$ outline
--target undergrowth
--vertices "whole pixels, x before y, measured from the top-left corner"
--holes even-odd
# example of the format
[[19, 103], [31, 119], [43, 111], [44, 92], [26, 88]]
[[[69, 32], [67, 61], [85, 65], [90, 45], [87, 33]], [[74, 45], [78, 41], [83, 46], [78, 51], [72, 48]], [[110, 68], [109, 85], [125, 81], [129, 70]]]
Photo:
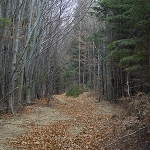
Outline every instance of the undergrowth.
[[73, 84], [69, 86], [66, 91], [66, 96], [78, 97], [79, 95], [83, 93], [84, 90], [81, 88], [82, 87], [76, 84]]

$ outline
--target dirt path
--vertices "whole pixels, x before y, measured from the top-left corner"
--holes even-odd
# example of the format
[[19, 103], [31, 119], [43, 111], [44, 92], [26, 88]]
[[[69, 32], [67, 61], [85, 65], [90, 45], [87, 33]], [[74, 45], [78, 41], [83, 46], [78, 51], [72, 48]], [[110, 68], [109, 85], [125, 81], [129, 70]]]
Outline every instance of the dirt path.
[[[10, 150], [14, 149], [33, 150], [84, 150], [88, 149], [92, 150], [96, 150], [101, 148], [108, 144], [114, 137], [115, 130], [111, 120], [113, 116], [118, 117], [121, 112], [121, 109], [104, 101], [98, 104], [93, 102], [92, 96], [91, 98], [88, 93], [84, 93], [77, 98], [69, 98], [64, 95], [55, 95], [53, 98], [51, 107], [46, 107], [42, 104], [46, 102], [44, 101], [34, 106], [28, 106], [26, 109], [24, 114], [19, 116], [17, 115], [10, 119], [1, 119], [0, 122], [1, 126], [0, 133], [0, 150]], [[6, 141], [7, 145], [4, 144]]]

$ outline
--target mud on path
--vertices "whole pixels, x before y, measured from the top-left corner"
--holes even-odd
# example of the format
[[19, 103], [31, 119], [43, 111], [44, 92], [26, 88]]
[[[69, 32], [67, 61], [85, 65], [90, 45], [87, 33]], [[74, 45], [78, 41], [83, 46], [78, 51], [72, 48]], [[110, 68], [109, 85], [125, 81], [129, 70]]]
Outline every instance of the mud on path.
[[83, 150], [90, 149], [96, 150], [101, 148], [108, 144], [114, 137], [114, 132], [116, 132], [114, 128], [112, 120], [112, 116], [119, 116], [122, 110], [117, 106], [111, 104], [105, 101], [99, 103], [95, 103], [89, 93], [84, 93], [77, 98], [66, 97], [65, 94], [59, 95], [54, 95], [51, 101], [51, 107], [47, 107], [43, 104], [47, 101], [43, 100], [35, 105], [26, 107], [24, 113], [13, 117], [8, 119], [1, 119], [0, 122], [1, 126], [0, 131], [0, 150], [11, 150], [15, 149], [26, 150]]

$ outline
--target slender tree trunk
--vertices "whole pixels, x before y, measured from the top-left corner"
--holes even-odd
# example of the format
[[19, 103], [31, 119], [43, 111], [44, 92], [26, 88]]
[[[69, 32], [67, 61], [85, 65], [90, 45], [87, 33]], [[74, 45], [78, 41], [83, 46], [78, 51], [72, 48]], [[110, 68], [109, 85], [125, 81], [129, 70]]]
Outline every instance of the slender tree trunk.
[[95, 43], [93, 41], [93, 47], [92, 45], [93, 49], [92, 48], [93, 52], [93, 87], [95, 91], [96, 89], [96, 64], [95, 51]]
[[[148, 44], [149, 44], [149, 77], [150, 77], [150, 32], [149, 32], [149, 43]], [[150, 81], [149, 81], [150, 82]], [[149, 83], [150, 84], [150, 83]]]
[[20, 106], [21, 108], [22, 102], [22, 90], [23, 86], [24, 72], [24, 68], [20, 75], [20, 79], [18, 91], [18, 102], [17, 100], [18, 106]]
[[88, 48], [88, 70], [89, 78], [89, 82], [88, 80], [90, 87], [92, 83], [92, 76], [91, 65], [91, 61], [90, 52], [90, 48]]
[[104, 64], [103, 66], [104, 62], [102, 59], [101, 67], [102, 69], [101, 68], [102, 74], [102, 93], [104, 96], [105, 93], [105, 91], [104, 88], [105, 90], [104, 85], [104, 80], [105, 82], [104, 75]]
[[[78, 47], [79, 51], [78, 58], [78, 71], [79, 73], [78, 80], [79, 86], [81, 82], [81, 22], [80, 20], [79, 27], [79, 40]], [[81, 15], [81, 14], [80, 13], [80, 15]]]
[[[104, 83], [105, 97], [109, 98], [108, 97], [108, 88], [107, 90], [108, 86], [107, 87], [108, 83], [108, 79], [107, 68], [107, 64], [106, 59], [105, 57], [104, 64], [104, 74], [105, 78]], [[105, 55], [106, 57], [106, 54]]]
[[130, 96], [130, 91], [129, 78], [129, 73], [127, 73], [127, 91], [129, 98]]

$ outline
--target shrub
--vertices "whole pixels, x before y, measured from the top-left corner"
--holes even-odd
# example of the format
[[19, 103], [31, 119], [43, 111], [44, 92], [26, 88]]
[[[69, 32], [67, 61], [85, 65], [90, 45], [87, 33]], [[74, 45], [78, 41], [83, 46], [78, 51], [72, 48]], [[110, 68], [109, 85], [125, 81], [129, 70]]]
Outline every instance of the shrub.
[[69, 87], [66, 91], [66, 96], [78, 97], [79, 95], [83, 93], [83, 92], [82, 88], [78, 85], [74, 84], [70, 85]]

